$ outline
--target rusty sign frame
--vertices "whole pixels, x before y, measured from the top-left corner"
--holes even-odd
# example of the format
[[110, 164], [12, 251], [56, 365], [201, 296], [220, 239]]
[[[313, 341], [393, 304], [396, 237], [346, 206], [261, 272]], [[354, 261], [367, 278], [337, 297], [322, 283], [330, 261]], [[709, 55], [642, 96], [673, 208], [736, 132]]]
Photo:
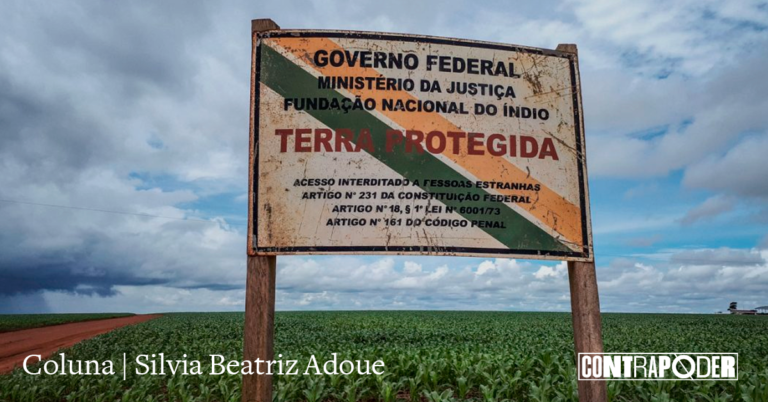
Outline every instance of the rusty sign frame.
[[[255, 33], [257, 43], [253, 46], [251, 98], [252, 118], [250, 122], [249, 207], [248, 254], [269, 256], [280, 255], [323, 254], [373, 254], [396, 255], [447, 255], [496, 258], [501, 257], [594, 262], [589, 194], [587, 178], [586, 151], [578, 58], [576, 54], [554, 50], [509, 44], [431, 36], [355, 31], [323, 30], [274, 30]], [[583, 245], [580, 251], [568, 251], [524, 249], [510, 249], [442, 246], [317, 246], [259, 247], [257, 234], [259, 217], [258, 209], [259, 143], [261, 64], [261, 54], [262, 38], [341, 38], [424, 43], [509, 51], [549, 56], [567, 59], [570, 71], [571, 91], [573, 106], [578, 184], [578, 199], [581, 212], [581, 228]]]

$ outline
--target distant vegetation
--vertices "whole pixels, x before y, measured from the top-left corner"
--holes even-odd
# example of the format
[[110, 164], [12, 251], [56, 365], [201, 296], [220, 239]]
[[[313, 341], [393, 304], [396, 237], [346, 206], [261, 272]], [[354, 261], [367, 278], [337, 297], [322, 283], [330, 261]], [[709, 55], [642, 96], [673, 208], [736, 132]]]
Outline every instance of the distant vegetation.
[[31, 314], [9, 315], [0, 315], [0, 332], [4, 332], [61, 324], [75, 322], [95, 320], [120, 317], [132, 316], [134, 314], [124, 313], [100, 313], [98, 314]]
[[[354, 376], [276, 376], [275, 401], [385, 401], [441, 402], [446, 401], [577, 401], [577, 385], [570, 313], [451, 312], [281, 312], [276, 315], [276, 354], [283, 354], [282, 359], [299, 359], [303, 369], [313, 353], [321, 362], [331, 358], [331, 352], [339, 352], [339, 359], [385, 360], [386, 375]], [[79, 344], [67, 351], [67, 359], [112, 359], [117, 375], [104, 377], [92, 376], [28, 375], [19, 370], [0, 378], [0, 400], [17, 401], [240, 401], [240, 375], [137, 376], [131, 372], [138, 366], [130, 361], [140, 354], [165, 353], [166, 360], [183, 358], [201, 360], [206, 373], [210, 371], [210, 354], [223, 354], [227, 360], [241, 360], [243, 313], [207, 313], [203, 314], [168, 314], [155, 320], [123, 328]], [[700, 382], [680, 381], [655, 382], [609, 381], [608, 385], [611, 401], [768, 401], [768, 320], [739, 316], [693, 315], [607, 314], [603, 316], [606, 352], [739, 352], [739, 381]], [[122, 353], [129, 355], [128, 381], [122, 382]]]

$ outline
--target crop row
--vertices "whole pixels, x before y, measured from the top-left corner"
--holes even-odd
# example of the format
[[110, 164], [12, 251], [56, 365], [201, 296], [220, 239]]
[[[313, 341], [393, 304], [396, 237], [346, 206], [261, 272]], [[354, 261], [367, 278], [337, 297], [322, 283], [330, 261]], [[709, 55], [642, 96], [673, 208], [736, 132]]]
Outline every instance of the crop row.
[[[285, 359], [298, 359], [302, 368], [314, 354], [321, 363], [337, 352], [339, 360], [384, 360], [386, 367], [384, 375], [275, 375], [274, 401], [473, 401], [577, 401], [577, 385], [570, 315], [551, 313], [430, 312], [294, 312], [277, 314], [275, 352]], [[654, 382], [609, 382], [609, 395], [613, 401], [768, 401], [768, 320], [754, 317], [610, 314], [603, 317], [606, 352], [739, 352], [739, 381], [702, 382], [680, 381]], [[240, 401], [240, 375], [140, 376], [129, 373], [125, 382], [121, 375], [101, 377], [42, 375], [33, 377], [18, 370], [0, 378], [0, 400], [17, 401], [59, 400], [78, 401]], [[175, 314], [107, 334], [75, 346], [66, 353], [70, 359], [110, 359], [116, 362], [119, 374], [123, 352], [130, 356], [163, 352], [167, 359], [186, 358], [200, 360], [209, 373], [210, 354], [221, 354], [228, 360], [241, 360], [243, 314], [220, 313], [216, 314]]]

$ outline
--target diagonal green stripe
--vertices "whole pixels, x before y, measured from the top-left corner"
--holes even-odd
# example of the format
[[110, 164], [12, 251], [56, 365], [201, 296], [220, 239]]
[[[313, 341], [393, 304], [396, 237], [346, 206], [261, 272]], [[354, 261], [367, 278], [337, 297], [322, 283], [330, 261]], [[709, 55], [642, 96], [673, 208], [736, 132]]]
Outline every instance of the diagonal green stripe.
[[[365, 128], [370, 130], [374, 144], [374, 152], [370, 154], [407, 179], [423, 181], [431, 179], [454, 180], [468, 180], [431, 154], [405, 153], [403, 147], [395, 148], [392, 153], [385, 152], [385, 133], [390, 127], [366, 111], [356, 110], [347, 112], [332, 110], [312, 110], [306, 112], [332, 129], [349, 128], [356, 133]], [[478, 201], [440, 201], [446, 205], [457, 208], [457, 214], [459, 206], [480, 207], [501, 207], [501, 215], [491, 217], [480, 214], [460, 214], [468, 220], [493, 220], [505, 222], [506, 229], [481, 228], [488, 234], [513, 250], [571, 251], [566, 246], [512, 209], [502, 203], [497, 203]], [[284, 98], [311, 97], [319, 97], [342, 99], [346, 97], [336, 91], [318, 89], [317, 78], [313, 76], [269, 46], [261, 44], [261, 81]], [[482, 201], [485, 190], [472, 187], [460, 190], [464, 193], [479, 194]], [[437, 192], [446, 190], [422, 185], [423, 190], [429, 192]]]

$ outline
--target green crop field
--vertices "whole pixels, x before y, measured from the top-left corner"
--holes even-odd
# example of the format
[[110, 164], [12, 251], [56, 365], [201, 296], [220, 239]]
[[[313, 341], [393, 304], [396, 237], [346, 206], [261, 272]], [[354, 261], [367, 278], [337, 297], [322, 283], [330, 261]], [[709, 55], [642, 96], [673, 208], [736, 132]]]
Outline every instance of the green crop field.
[[[337, 351], [340, 359], [384, 360], [386, 367], [384, 376], [303, 375], [276, 377], [274, 401], [577, 401], [577, 383], [569, 313], [453, 312], [285, 312], [277, 313], [275, 351], [286, 359], [300, 359], [304, 368], [311, 354], [324, 361]], [[199, 314], [173, 314], [134, 326], [126, 327], [82, 343], [67, 351], [67, 359], [112, 359], [118, 374], [113, 376], [55, 375], [30, 376], [19, 370], [0, 378], [0, 401], [240, 401], [240, 377], [236, 375], [140, 376], [129, 373], [125, 383], [122, 378], [122, 353], [133, 356], [164, 352], [166, 359], [182, 358], [202, 360], [205, 372], [209, 372], [211, 354], [222, 354], [228, 359], [241, 360], [243, 313], [203, 313]], [[694, 382], [688, 381], [643, 382], [617, 381], [607, 383], [612, 401], [768, 401], [768, 317], [693, 315], [604, 314], [603, 323], [606, 352], [739, 352], [739, 381]]]
[[54, 325], [76, 322], [130, 316], [134, 314], [122, 313], [87, 313], [85, 314], [28, 314], [6, 315], [0, 315], [0, 332], [4, 332]]

